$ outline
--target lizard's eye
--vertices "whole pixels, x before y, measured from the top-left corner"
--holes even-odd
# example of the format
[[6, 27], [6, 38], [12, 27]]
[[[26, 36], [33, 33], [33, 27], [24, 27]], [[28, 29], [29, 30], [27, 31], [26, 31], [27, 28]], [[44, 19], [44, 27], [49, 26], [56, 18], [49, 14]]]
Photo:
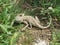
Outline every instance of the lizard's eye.
[[23, 15], [18, 15], [21, 16]]

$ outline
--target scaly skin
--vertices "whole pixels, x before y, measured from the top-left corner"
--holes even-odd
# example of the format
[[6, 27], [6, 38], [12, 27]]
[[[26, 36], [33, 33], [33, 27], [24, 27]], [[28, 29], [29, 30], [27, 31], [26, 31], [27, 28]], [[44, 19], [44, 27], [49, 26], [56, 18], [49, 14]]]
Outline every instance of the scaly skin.
[[[52, 20], [51, 15], [49, 19], [50, 21], [48, 25], [44, 27], [45, 26], [41, 26], [39, 20], [37, 16], [35, 16], [35, 18], [31, 16], [24, 16], [24, 13], [20, 14], [15, 17], [15, 20], [22, 23], [22, 22], [26, 24], [26, 26], [21, 30], [25, 30], [28, 26], [30, 23], [31, 28], [32, 26], [32, 25], [42, 29], [48, 28], [50, 25]], [[29, 21], [29, 24], [28, 23]]]

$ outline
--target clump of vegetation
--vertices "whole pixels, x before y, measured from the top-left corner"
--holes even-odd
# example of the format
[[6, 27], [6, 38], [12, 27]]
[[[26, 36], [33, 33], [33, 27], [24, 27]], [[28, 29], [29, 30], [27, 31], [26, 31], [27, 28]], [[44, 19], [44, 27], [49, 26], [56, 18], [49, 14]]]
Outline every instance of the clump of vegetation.
[[[15, 0], [14, 1], [10, 0], [0, 0], [0, 45], [9, 45], [9, 44], [12, 45], [13, 45], [16, 40], [16, 39], [18, 36], [20, 32], [17, 31], [17, 27], [16, 29], [13, 25], [14, 21], [14, 18], [16, 14], [16, 10], [14, 6], [16, 2]], [[12, 41], [11, 42], [11, 40], [12, 40]], [[11, 43], [12, 44], [10, 44], [10, 43]]]

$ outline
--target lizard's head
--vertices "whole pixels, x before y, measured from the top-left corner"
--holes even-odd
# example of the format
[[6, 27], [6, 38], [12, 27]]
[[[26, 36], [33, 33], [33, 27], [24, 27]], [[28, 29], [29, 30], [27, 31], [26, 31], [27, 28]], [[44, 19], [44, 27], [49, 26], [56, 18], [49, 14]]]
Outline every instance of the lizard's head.
[[22, 22], [23, 20], [24, 13], [20, 13], [22, 14], [18, 14], [15, 18], [15, 22], [16, 21]]

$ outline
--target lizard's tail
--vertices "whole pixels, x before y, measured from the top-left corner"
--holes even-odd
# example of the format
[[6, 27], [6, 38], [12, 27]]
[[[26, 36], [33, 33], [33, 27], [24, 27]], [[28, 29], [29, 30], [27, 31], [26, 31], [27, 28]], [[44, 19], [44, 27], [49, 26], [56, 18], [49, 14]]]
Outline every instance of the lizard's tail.
[[48, 25], [47, 26], [43, 26], [37, 23], [37, 25], [38, 27], [44, 29], [42, 28], [46, 28], [50, 27], [50, 26], [52, 22], [52, 18], [49, 14], [50, 18], [48, 19], [50, 20]]

